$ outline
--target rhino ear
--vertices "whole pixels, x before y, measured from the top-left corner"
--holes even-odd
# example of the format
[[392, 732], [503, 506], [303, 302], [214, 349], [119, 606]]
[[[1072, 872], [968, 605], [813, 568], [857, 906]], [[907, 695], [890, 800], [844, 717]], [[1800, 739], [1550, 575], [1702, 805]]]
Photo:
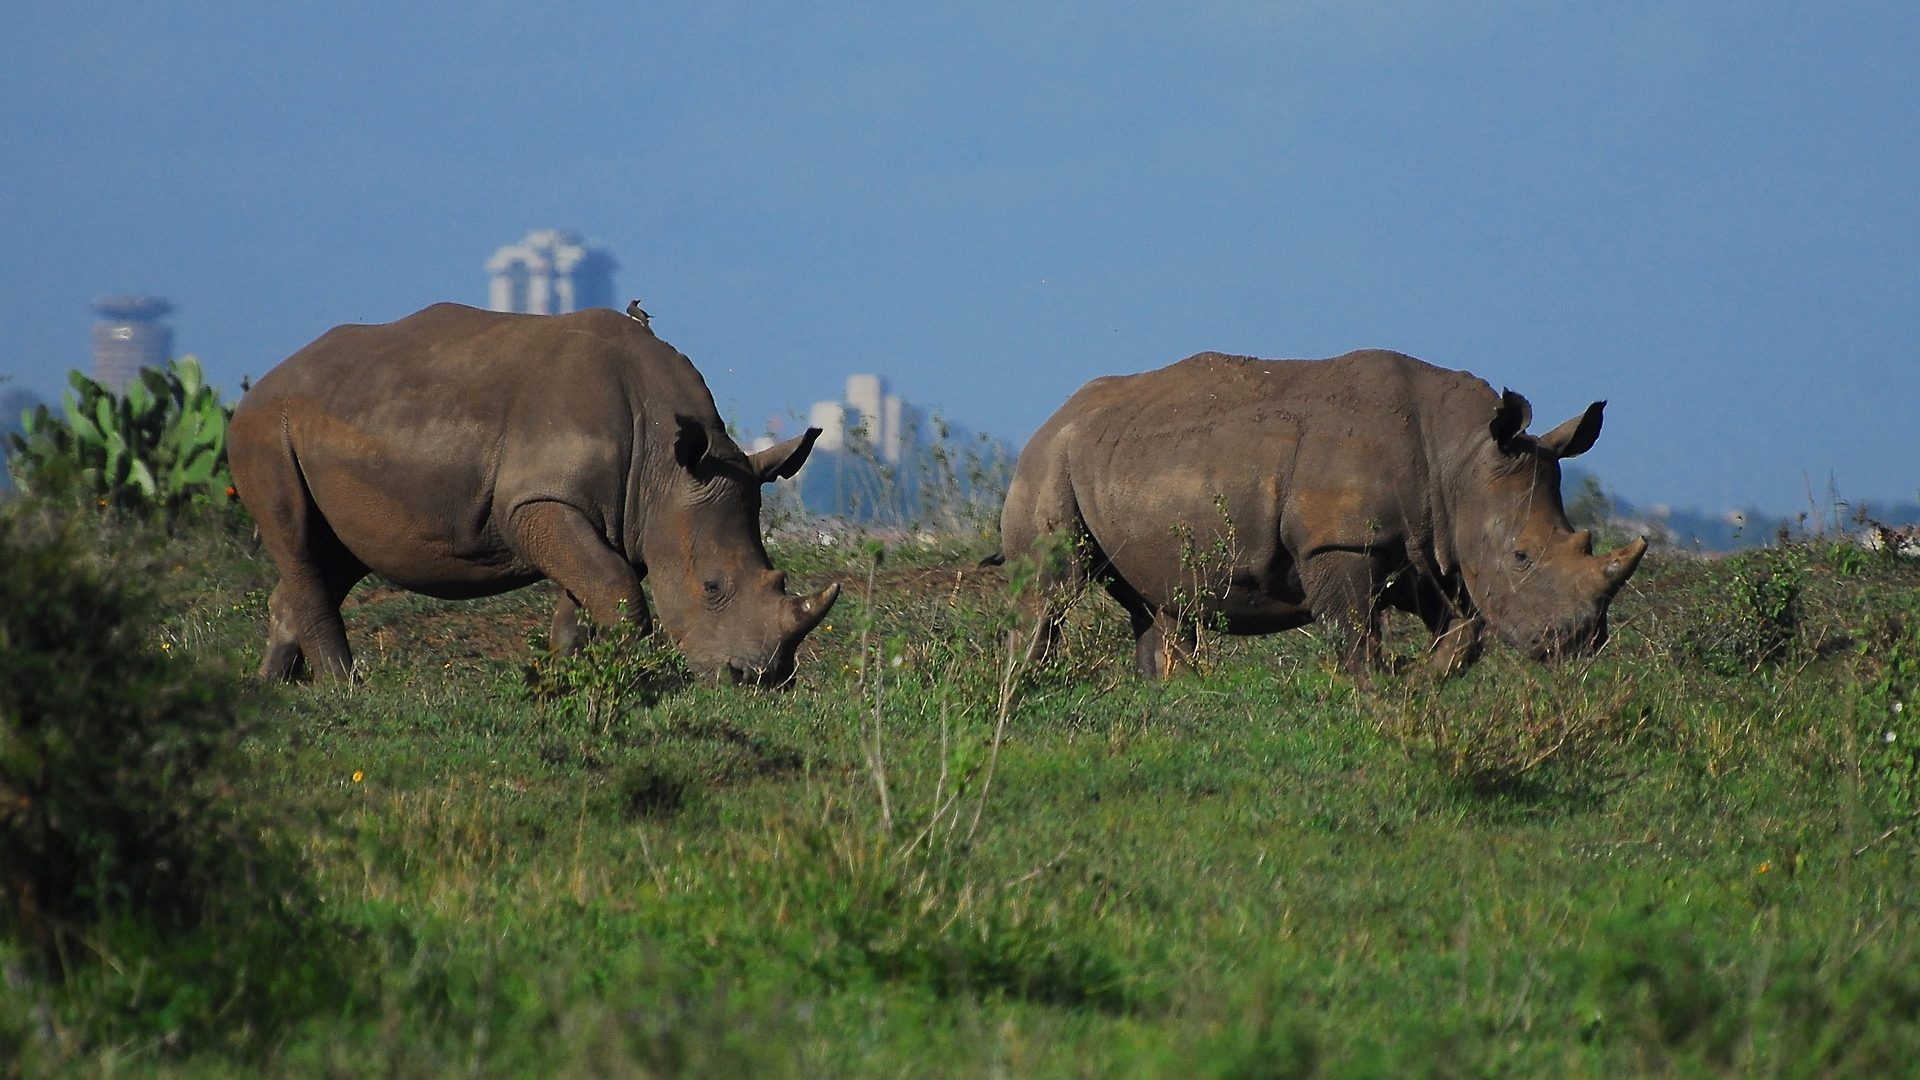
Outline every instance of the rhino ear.
[[1507, 451], [1515, 438], [1524, 432], [1530, 423], [1532, 415], [1530, 403], [1521, 395], [1503, 388], [1499, 405], [1489, 425], [1489, 431], [1497, 446], [1503, 451]]
[[806, 461], [816, 440], [822, 433], [822, 429], [810, 426], [802, 435], [785, 441], [751, 455], [749, 459], [753, 471], [762, 484], [790, 478], [799, 471]]
[[1560, 458], [1571, 458], [1584, 453], [1593, 446], [1600, 432], [1605, 401], [1599, 401], [1590, 405], [1583, 414], [1567, 421], [1538, 439], [1542, 447]]
[[692, 471], [707, 457], [711, 447], [711, 438], [706, 426], [699, 419], [676, 413], [675, 420], [677, 428], [674, 445], [674, 457], [683, 468]]

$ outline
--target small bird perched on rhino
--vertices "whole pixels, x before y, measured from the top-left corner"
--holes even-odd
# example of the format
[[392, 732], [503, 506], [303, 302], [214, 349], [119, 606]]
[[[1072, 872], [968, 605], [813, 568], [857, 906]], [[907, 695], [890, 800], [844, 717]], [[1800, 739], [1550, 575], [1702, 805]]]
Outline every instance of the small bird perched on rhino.
[[440, 303], [390, 324], [338, 326], [273, 369], [247, 391], [230, 421], [229, 456], [236, 486], [282, 576], [271, 597], [263, 678], [292, 679], [308, 664], [324, 676], [345, 677], [353, 666], [339, 607], [352, 586], [371, 572], [414, 592], [454, 599], [493, 595], [550, 578], [562, 587], [551, 629], [556, 650], [577, 645], [579, 607], [604, 625], [623, 618], [650, 629], [653, 617], [640, 583], [648, 578], [662, 625], [692, 666], [723, 678], [778, 686], [791, 679], [798, 642], [824, 618], [839, 594], [833, 583], [807, 597], [790, 597], [764, 549], [760, 532], [761, 484], [793, 476], [807, 459], [819, 428], [749, 456], [727, 435], [706, 384], [688, 359], [652, 334], [645, 319], [597, 309], [556, 316], [505, 314]]
[[1588, 451], [1600, 433], [1604, 401], [1541, 436], [1526, 434], [1532, 410], [1524, 397], [1399, 353], [1369, 350], [1318, 361], [1276, 361], [1204, 352], [1159, 370], [1090, 381], [1044, 424], [1023, 451], [1002, 512], [1002, 555], [1032, 560], [1037, 578], [1023, 600], [1031, 631], [1016, 630], [1014, 646], [1035, 663], [1044, 660], [1059, 637], [1065, 590], [1100, 582], [1130, 615], [1140, 674], [1163, 677], [1192, 656], [1196, 621], [1235, 634], [1269, 634], [1321, 619], [1344, 633], [1346, 668], [1360, 675], [1382, 664], [1382, 615], [1389, 607], [1418, 615], [1434, 637], [1428, 659], [1442, 673], [1458, 673], [1477, 658], [1485, 629], [1538, 660], [1597, 650], [1607, 639], [1607, 608], [1645, 554], [1645, 539], [1595, 556], [1590, 533], [1573, 529], [1563, 512], [1559, 461]]

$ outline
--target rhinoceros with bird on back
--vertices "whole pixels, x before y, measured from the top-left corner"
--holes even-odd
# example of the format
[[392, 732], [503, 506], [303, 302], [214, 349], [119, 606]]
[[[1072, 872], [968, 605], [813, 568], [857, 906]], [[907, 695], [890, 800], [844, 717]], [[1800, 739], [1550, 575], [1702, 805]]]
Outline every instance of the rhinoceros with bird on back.
[[661, 624], [693, 666], [719, 677], [778, 686], [792, 677], [796, 646], [835, 603], [836, 583], [805, 597], [789, 596], [761, 541], [760, 485], [798, 472], [819, 429], [749, 455], [727, 435], [708, 388], [689, 360], [653, 334], [644, 320], [597, 308], [559, 316], [512, 315], [441, 303], [390, 324], [338, 326], [277, 366], [247, 391], [231, 419], [229, 452], [234, 482], [282, 576], [270, 599], [264, 678], [292, 679], [307, 665], [326, 676], [348, 676], [353, 664], [339, 607], [352, 586], [371, 572], [407, 590], [452, 600], [493, 595], [549, 578], [561, 587], [551, 629], [556, 650], [578, 644], [580, 607], [603, 625], [624, 618], [650, 630], [653, 616], [640, 583], [649, 581]]
[[1058, 639], [1067, 589], [1098, 580], [1128, 612], [1136, 638], [1136, 666], [1143, 675], [1164, 676], [1192, 656], [1196, 622], [1240, 634], [1271, 633], [1322, 619], [1346, 634], [1345, 666], [1359, 675], [1382, 664], [1382, 616], [1389, 607], [1415, 613], [1434, 636], [1428, 661], [1446, 674], [1460, 671], [1477, 658], [1486, 629], [1537, 660], [1595, 651], [1607, 640], [1607, 607], [1643, 558], [1645, 539], [1596, 556], [1590, 532], [1573, 530], [1563, 511], [1559, 462], [1589, 450], [1600, 432], [1604, 401], [1543, 435], [1528, 435], [1532, 408], [1520, 395], [1398, 353], [1370, 349], [1319, 361], [1274, 361], [1204, 352], [1159, 370], [1090, 381], [1042, 426], [1021, 454], [1002, 514], [1002, 553], [1031, 560], [1037, 574], [1022, 603], [1030, 622], [1012, 644], [1033, 662], [1044, 660]]

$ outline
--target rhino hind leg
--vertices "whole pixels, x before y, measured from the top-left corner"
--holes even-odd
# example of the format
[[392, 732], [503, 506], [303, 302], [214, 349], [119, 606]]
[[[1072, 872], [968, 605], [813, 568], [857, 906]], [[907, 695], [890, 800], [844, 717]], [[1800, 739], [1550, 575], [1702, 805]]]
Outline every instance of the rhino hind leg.
[[1019, 620], [1008, 641], [1009, 660], [1023, 659], [1028, 666], [1040, 666], [1049, 661], [1061, 638], [1068, 608], [1086, 588], [1094, 572], [1094, 564], [1105, 564], [1090, 536], [1077, 524], [1066, 528], [1056, 529], [1020, 541], [1011, 549], [1023, 552], [1021, 559], [1030, 561], [1033, 576], [1018, 599]]
[[368, 568], [345, 547], [314, 503], [296, 469], [289, 468], [291, 475], [267, 476], [260, 487], [279, 493], [279, 498], [257, 497], [254, 503], [261, 542], [280, 570], [280, 578], [268, 601], [269, 622], [266, 653], [258, 673], [264, 680], [293, 681], [306, 669], [321, 678], [350, 678], [353, 661], [339, 607], [353, 586], [368, 574]]
[[623, 618], [649, 633], [653, 623], [641, 584], [641, 573], [619, 552], [612, 548], [588, 519], [575, 508], [554, 501], [541, 501], [519, 508], [512, 517], [511, 526], [519, 553], [562, 589], [553, 615], [551, 643], [556, 652], [576, 648], [582, 636], [576, 615], [582, 606], [596, 622], [610, 626]]
[[1092, 541], [1080, 516], [1059, 432], [1051, 436], [1043, 429], [1023, 451], [1002, 507], [1002, 552], [1009, 562], [1031, 566], [1032, 576], [1018, 598], [1019, 623], [1008, 635], [1007, 650], [1009, 663], [1045, 664], [1057, 647], [1069, 603], [1087, 583], [1094, 553]]
[[1050, 660], [1060, 641], [1071, 594], [1078, 588], [1058, 579], [1041, 580], [1037, 578], [1021, 598], [1016, 627], [1009, 633], [1008, 648], [1009, 659], [1021, 659], [1030, 667], [1042, 666]]
[[1022, 610], [1021, 625], [1030, 628], [1024, 631], [1017, 626], [1011, 633], [1008, 652], [1010, 658], [1019, 657], [1029, 667], [1043, 666], [1050, 660], [1059, 643], [1064, 615], [1061, 605], [1042, 602]]
[[339, 607], [352, 587], [367, 574], [366, 568], [342, 549], [335, 559], [319, 562], [304, 558], [282, 565], [281, 579], [269, 599], [269, 628], [266, 654], [258, 675], [267, 680], [294, 681], [309, 667], [316, 676], [341, 680], [351, 676], [353, 661]]
[[293, 682], [301, 676], [306, 666], [297, 631], [287, 611], [281, 590], [277, 586], [269, 601], [269, 624], [266, 654], [258, 673], [259, 678], [270, 681]]

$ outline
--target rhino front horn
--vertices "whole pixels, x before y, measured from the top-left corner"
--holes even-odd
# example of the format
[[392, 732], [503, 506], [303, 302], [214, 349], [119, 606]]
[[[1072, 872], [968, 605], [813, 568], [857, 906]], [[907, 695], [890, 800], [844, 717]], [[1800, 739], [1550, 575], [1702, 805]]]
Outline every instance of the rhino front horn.
[[840, 590], [839, 583], [831, 583], [820, 590], [799, 600], [795, 607], [795, 634], [796, 638], [811, 632], [825, 617], [837, 600]]
[[1619, 590], [1638, 567], [1647, 550], [1647, 540], [1642, 537], [1618, 549], [1599, 557], [1605, 561], [1602, 570], [1609, 595]]

